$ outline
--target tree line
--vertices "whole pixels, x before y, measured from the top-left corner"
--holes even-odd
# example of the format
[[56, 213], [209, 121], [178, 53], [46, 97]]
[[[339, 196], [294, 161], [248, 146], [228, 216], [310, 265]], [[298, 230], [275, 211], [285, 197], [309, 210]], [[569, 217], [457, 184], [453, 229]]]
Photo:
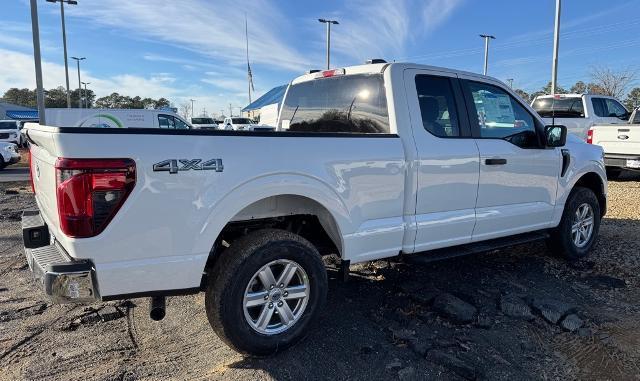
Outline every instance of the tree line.
[[[590, 94], [612, 96], [622, 101], [629, 111], [640, 106], [640, 87], [632, 87], [635, 83], [638, 77], [636, 69], [625, 69], [617, 71], [606, 67], [594, 67], [590, 74], [591, 80], [588, 82], [578, 81], [568, 89], [561, 86], [556, 86], [556, 94]], [[528, 93], [521, 89], [515, 89], [514, 91], [527, 102], [532, 102], [535, 97], [542, 95], [547, 95], [551, 94], [551, 81], [545, 86], [536, 92]], [[629, 92], [625, 91], [630, 88]]]
[[[89, 89], [86, 92], [83, 88], [82, 93], [82, 107], [95, 108], [112, 108], [135, 109], [142, 109], [146, 108], [153, 109], [170, 106], [171, 102], [165, 98], [154, 99], [147, 97], [143, 98], [139, 96], [132, 97], [115, 92], [109, 95], [103, 97], [97, 98], [93, 91]], [[3, 101], [27, 107], [36, 108], [36, 90], [15, 88], [11, 88], [6, 91], [2, 97]], [[66, 89], [61, 86], [56, 88], [45, 90], [45, 107], [50, 108], [63, 108], [67, 107]], [[71, 90], [71, 107], [76, 108], [80, 107], [80, 93], [79, 89]]]

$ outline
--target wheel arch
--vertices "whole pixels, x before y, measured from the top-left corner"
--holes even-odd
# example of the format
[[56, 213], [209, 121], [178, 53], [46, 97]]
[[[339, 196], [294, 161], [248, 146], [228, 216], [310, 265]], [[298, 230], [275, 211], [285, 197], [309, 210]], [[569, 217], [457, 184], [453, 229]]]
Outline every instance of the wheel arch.
[[598, 173], [594, 172], [587, 172], [580, 177], [575, 183], [572, 188], [572, 189], [579, 186], [587, 188], [593, 191], [597, 198], [600, 209], [601, 217], [605, 215], [607, 206], [606, 189], [606, 183]]
[[203, 266], [204, 270], [215, 264], [215, 259], [218, 255], [220, 250], [221, 237], [230, 226], [234, 225], [251, 224], [259, 226], [261, 222], [276, 218], [280, 221], [287, 221], [304, 216], [312, 216], [317, 218], [319, 224], [335, 246], [340, 255], [344, 255], [345, 249], [344, 234], [352, 230], [352, 223], [348, 209], [343, 201], [336, 191], [323, 182], [315, 178], [303, 175], [283, 174], [266, 176], [252, 180], [238, 187], [219, 200], [214, 207], [200, 234], [209, 253], [208, 259]]

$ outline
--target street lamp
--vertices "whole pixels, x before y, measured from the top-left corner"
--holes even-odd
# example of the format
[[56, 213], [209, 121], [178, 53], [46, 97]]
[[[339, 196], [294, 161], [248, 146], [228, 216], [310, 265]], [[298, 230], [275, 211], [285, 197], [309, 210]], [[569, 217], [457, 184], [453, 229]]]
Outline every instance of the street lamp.
[[195, 100], [194, 99], [190, 99], [191, 103], [191, 117], [193, 118], [195, 116], [194, 103]]
[[327, 27], [326, 31], [327, 37], [327, 51], [326, 55], [327, 61], [327, 70], [331, 69], [330, 68], [330, 40], [331, 26], [332, 24], [336, 25], [340, 23], [339, 22], [335, 20], [323, 19], [322, 18], [317, 20], [321, 23], [325, 23]]
[[64, 8], [64, 3], [71, 5], [77, 5], [77, 1], [73, 0], [45, 0], [48, 2], [53, 3], [60, 2], [61, 19], [62, 29], [64, 57], [65, 69], [66, 82], [67, 102], [67, 108], [71, 108], [71, 99], [69, 85], [68, 61], [67, 56], [66, 31], [65, 25]]
[[32, 33], [34, 53], [34, 60], [36, 83], [36, 90], [38, 111], [39, 123], [46, 126], [45, 104], [43, 84], [41, 59], [40, 48], [39, 26], [37, 8], [37, 0], [30, 0], [30, 5], [32, 28]]
[[73, 59], [77, 61], [77, 72], [78, 76], [79, 96], [79, 108], [82, 108], [82, 91], [80, 73], [80, 61], [87, 59], [84, 57], [70, 57]]
[[84, 86], [84, 94], [85, 104], [85, 108], [89, 108], [88, 105], [88, 98], [87, 85], [91, 83], [89, 82], [82, 82], [82, 83]]
[[496, 39], [496, 37], [491, 35], [480, 35], [480, 37], [484, 38], [485, 42], [485, 50], [484, 63], [484, 67], [483, 74], [487, 76], [488, 70], [488, 65], [489, 45], [489, 41], [492, 39]]
[[554, 45], [553, 50], [552, 73], [552, 79], [551, 94], [555, 95], [556, 90], [557, 86], [558, 66], [559, 41], [560, 35], [560, 28], [561, 6], [561, 0], [556, 0], [555, 24], [554, 27]]

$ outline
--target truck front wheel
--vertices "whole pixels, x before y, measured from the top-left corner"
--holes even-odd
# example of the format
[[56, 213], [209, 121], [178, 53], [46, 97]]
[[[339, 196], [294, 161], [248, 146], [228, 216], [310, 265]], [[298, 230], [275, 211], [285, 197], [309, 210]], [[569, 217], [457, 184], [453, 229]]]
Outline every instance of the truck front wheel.
[[231, 247], [223, 252], [210, 273], [206, 288], [205, 305], [208, 319], [216, 334], [227, 344], [240, 353], [258, 356], [266, 356], [285, 349], [302, 339], [324, 305], [327, 291], [327, 273], [320, 256], [315, 247], [302, 237], [283, 230], [268, 229], [254, 232], [232, 243]]
[[599, 230], [601, 217], [600, 207], [596, 196], [592, 190], [584, 187], [575, 187], [570, 194], [566, 203], [561, 221], [557, 228], [553, 229], [550, 237], [547, 242], [548, 246], [551, 251], [564, 257], [569, 260], [577, 260], [586, 256], [595, 244]]

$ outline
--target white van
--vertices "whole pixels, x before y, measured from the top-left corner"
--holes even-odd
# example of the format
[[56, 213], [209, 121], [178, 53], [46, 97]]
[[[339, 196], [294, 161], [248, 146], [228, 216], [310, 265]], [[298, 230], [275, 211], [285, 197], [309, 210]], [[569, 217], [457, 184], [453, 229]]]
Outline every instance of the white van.
[[172, 111], [164, 110], [134, 109], [82, 109], [53, 108], [45, 110], [47, 125], [59, 127], [89, 127], [112, 128], [158, 128], [181, 129], [188, 129], [192, 128], [190, 124]]

